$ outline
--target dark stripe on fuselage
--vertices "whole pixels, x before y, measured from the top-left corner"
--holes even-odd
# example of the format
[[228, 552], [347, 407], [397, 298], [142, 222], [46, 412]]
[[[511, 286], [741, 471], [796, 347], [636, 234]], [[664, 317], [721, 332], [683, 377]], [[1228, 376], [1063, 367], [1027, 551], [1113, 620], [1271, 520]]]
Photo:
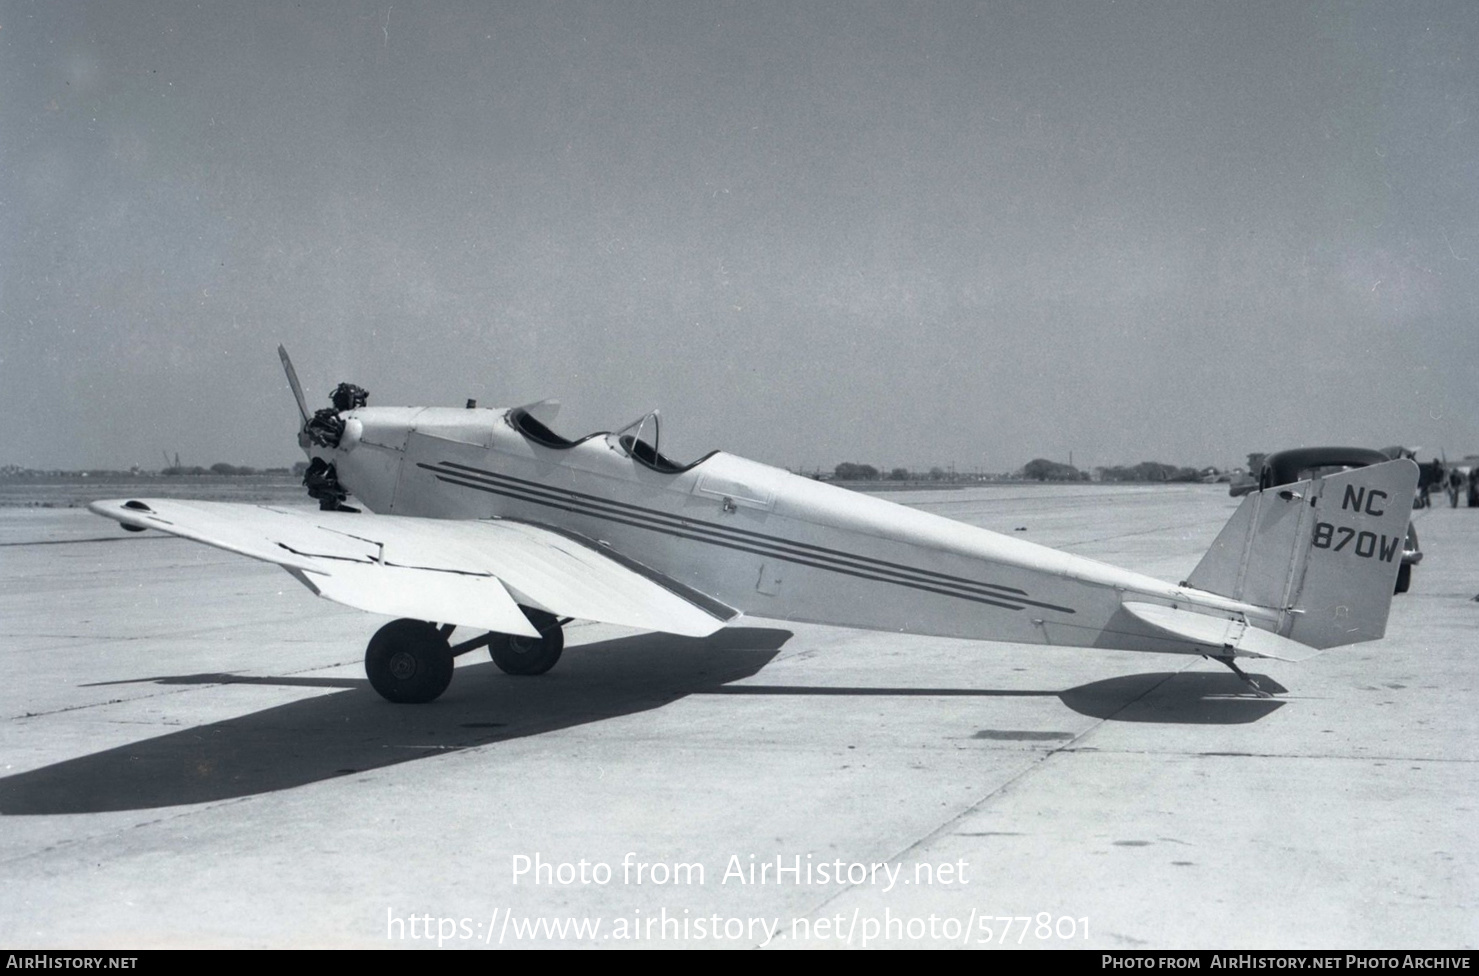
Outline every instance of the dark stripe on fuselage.
[[[633, 517], [653, 519], [670, 527], [714, 534], [734, 541], [778, 547], [798, 555], [827, 560], [839, 560], [859, 568], [918, 577], [923, 582], [937, 582], [979, 591], [991, 596], [1002, 596], [1010, 600], [1036, 605], [1026, 598], [1026, 591], [1015, 587], [975, 580], [908, 566], [744, 529], [721, 525], [562, 488], [558, 488], [452, 462], [442, 462], [442, 467], [455, 470], [444, 472], [475, 480], [490, 481], [537, 495], [585, 503]], [[435, 471], [435, 466], [420, 464], [424, 468]]]
[[[459, 479], [450, 475], [438, 473], [436, 477], [441, 481], [521, 501], [528, 501], [547, 507], [631, 526], [678, 538], [683, 538], [729, 549], [775, 558], [777, 554], [773, 551], [711, 538], [690, 532], [667, 528], [616, 515], [595, 512], [569, 504], [537, 498], [511, 490]], [[894, 584], [991, 605], [1011, 610], [1022, 610], [1024, 606], [953, 591], [909, 581], [862, 572], [787, 554], [786, 561], [864, 579]]]
[[984, 583], [797, 542], [747, 530], [736, 529], [604, 499], [571, 490], [550, 487], [446, 461], [440, 466], [417, 463], [442, 481], [534, 504], [743, 552], [766, 556], [867, 580], [884, 582], [1012, 610], [1033, 606], [1071, 614], [1076, 611], [1069, 608], [1027, 599], [1023, 590], [996, 584]]

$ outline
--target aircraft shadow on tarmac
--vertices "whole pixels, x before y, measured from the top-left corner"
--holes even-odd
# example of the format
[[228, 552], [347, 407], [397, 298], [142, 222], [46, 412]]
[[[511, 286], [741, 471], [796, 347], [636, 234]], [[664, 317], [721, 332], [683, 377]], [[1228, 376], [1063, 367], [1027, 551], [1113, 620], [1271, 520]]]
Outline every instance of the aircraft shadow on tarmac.
[[701, 639], [647, 633], [568, 649], [556, 670], [537, 679], [508, 677], [489, 662], [459, 668], [448, 692], [431, 705], [398, 706], [385, 702], [364, 679], [241, 676], [210, 674], [139, 679], [160, 684], [260, 684], [347, 689], [176, 732], [0, 779], [0, 815], [44, 815], [145, 809], [217, 801], [302, 786], [340, 776], [656, 708], [693, 693], [755, 675], [793, 634], [784, 629], [735, 627]]
[[[260, 684], [342, 688], [346, 690], [164, 735], [0, 779], [0, 815], [52, 815], [146, 809], [210, 802], [282, 790], [440, 754], [543, 733], [651, 709], [692, 694], [965, 697], [1055, 697], [1080, 714], [1119, 721], [1201, 724], [1238, 724], [1257, 721], [1283, 704], [1250, 696], [1245, 685], [1233, 675], [1170, 672], [1121, 676], [1062, 691], [923, 688], [731, 685], [760, 671], [793, 634], [781, 628], [730, 628], [702, 640], [650, 633], [573, 648], [556, 671], [536, 681], [505, 676], [490, 663], [459, 668], [451, 690], [433, 705], [409, 707], [388, 705], [363, 680], [241, 676], [214, 674], [140, 679], [165, 684]], [[1258, 676], [1266, 689], [1285, 690], [1264, 676]]]
[[[1090, 683], [1062, 692], [1059, 696], [1065, 705], [1083, 715], [1114, 721], [1174, 724], [1249, 724], [1260, 720], [1283, 706], [1283, 701], [1255, 696], [1243, 680], [1232, 674], [1182, 671], [1127, 675]], [[1288, 689], [1265, 674], [1252, 674], [1260, 687], [1272, 694], [1284, 693]]]
[[[936, 687], [828, 687], [760, 685], [727, 685], [699, 690], [700, 694], [737, 695], [965, 697], [995, 698], [1056, 697], [1070, 709], [1084, 715], [1105, 720], [1171, 724], [1246, 724], [1258, 721], [1284, 705], [1279, 700], [1256, 697], [1242, 680], [1231, 674], [1164, 672], [1120, 676], [1063, 690], [942, 688]], [[1288, 689], [1265, 675], [1252, 675], [1262, 688], [1276, 694]]]

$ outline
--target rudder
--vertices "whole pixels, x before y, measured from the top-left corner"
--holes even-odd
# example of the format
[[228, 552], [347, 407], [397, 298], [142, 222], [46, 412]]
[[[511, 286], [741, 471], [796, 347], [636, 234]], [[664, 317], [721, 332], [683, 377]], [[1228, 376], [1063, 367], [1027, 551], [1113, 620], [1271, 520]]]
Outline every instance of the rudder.
[[1412, 460], [1400, 459], [1249, 493], [1187, 581], [1186, 585], [1281, 612], [1276, 632], [1317, 649], [1382, 638], [1404, 546], [1419, 470]]

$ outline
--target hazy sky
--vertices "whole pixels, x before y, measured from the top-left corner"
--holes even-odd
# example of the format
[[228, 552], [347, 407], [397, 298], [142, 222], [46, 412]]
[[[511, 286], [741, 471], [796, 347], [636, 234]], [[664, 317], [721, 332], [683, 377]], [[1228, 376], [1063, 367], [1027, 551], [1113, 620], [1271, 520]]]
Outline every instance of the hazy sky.
[[565, 434], [617, 427], [653, 406], [663, 409], [665, 452], [683, 461], [714, 447], [783, 465], [830, 467], [841, 461], [1009, 470], [1039, 455], [1088, 466], [1155, 459], [1184, 464], [1239, 463], [1247, 452], [1316, 443], [1409, 444], [1455, 456], [1479, 447], [1479, 3], [1450, 3], [547, 3], [5, 3], [0, 22], [0, 465], [159, 467], [165, 450], [189, 463], [287, 464], [296, 459], [294, 410], [274, 348], [286, 343], [316, 407], [340, 379], [368, 387], [372, 404], [513, 404], [558, 395]]

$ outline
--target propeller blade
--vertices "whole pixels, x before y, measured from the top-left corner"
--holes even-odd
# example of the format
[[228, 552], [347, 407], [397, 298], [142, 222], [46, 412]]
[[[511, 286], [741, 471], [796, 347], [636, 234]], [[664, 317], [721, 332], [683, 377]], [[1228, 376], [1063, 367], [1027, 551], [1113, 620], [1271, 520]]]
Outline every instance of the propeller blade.
[[296, 400], [305, 427], [310, 418], [302, 388], [289, 356], [284, 346], [280, 344], [278, 348], [279, 355], [289, 383]]

